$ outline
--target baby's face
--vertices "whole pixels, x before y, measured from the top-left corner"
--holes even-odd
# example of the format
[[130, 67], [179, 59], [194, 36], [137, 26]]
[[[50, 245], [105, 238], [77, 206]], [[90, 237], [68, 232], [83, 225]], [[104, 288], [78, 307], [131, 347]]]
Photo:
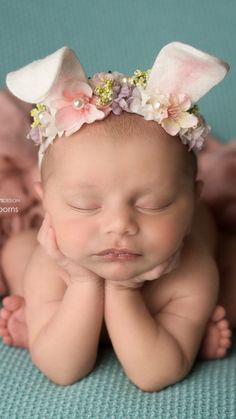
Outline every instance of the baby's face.
[[[179, 147], [167, 147], [166, 142], [159, 141], [151, 135], [127, 136], [121, 140], [97, 132], [96, 136], [76, 134], [75, 136], [61, 139], [55, 143], [55, 161], [53, 165], [53, 172], [46, 185], [43, 198], [44, 206], [51, 216], [59, 247], [65, 255], [102, 277], [120, 281], [132, 278], [145, 272], [164, 261], [178, 249], [191, 224], [194, 208], [194, 189], [191, 181], [182, 173], [179, 155]], [[99, 254], [111, 248], [120, 249], [128, 249], [134, 255], [113, 257]], [[168, 137], [167, 141], [173, 140]]]

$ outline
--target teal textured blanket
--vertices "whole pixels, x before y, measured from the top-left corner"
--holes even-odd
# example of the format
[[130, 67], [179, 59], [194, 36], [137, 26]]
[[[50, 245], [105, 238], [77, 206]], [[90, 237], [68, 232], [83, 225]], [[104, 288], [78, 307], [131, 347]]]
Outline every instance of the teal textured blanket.
[[27, 351], [22, 349], [10, 348], [0, 344], [0, 419], [144, 419], [236, 419], [236, 336], [235, 334], [234, 346], [226, 358], [222, 360], [206, 361], [198, 361], [190, 374], [181, 382], [171, 386], [157, 393], [148, 393], [140, 390], [127, 379], [111, 347], [101, 348], [98, 358], [96, 367], [92, 373], [77, 383], [71, 386], [64, 387], [53, 384], [32, 364]]

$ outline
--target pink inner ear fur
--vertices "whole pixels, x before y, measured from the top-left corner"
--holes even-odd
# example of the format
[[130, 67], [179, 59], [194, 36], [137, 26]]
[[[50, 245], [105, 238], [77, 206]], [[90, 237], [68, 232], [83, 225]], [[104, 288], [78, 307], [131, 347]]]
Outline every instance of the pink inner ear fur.
[[176, 83], [175, 88], [173, 85], [174, 92], [177, 93], [179, 92], [183, 84], [181, 79], [182, 79], [186, 80], [187, 84], [191, 84], [195, 81], [199, 79], [205, 71], [207, 71], [208, 64], [206, 63], [193, 60], [194, 61], [188, 60], [183, 60], [179, 62], [179, 75], [183, 76], [176, 79], [172, 81]]
[[162, 49], [156, 59], [151, 71], [147, 85], [147, 89], [156, 90], [163, 94], [184, 94], [188, 96], [192, 102], [195, 102], [207, 93], [210, 89], [221, 81], [227, 73], [229, 66], [225, 63], [210, 55], [185, 44], [175, 42], [170, 44], [169, 44]]

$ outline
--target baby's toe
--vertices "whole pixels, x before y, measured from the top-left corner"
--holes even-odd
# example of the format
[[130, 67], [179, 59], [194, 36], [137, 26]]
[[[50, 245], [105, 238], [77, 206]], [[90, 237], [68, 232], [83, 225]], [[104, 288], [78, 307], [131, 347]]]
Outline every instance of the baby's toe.
[[232, 335], [232, 331], [229, 329], [225, 329], [221, 330], [221, 336], [225, 338], [230, 338]]
[[14, 311], [18, 309], [22, 304], [23, 298], [17, 295], [12, 295], [5, 297], [2, 301], [5, 308], [10, 311]]
[[11, 346], [13, 342], [11, 337], [8, 333], [8, 335], [3, 337], [3, 340], [4, 344], [9, 345], [7, 346]]
[[220, 347], [227, 348], [229, 348], [231, 346], [231, 342], [229, 338], [221, 338], [220, 341]]
[[229, 324], [228, 320], [224, 319], [220, 321], [217, 323], [218, 328], [222, 331], [226, 329], [229, 329]]
[[7, 322], [7, 321], [1, 318], [0, 319], [0, 328], [6, 328]]
[[4, 337], [9, 335], [7, 328], [1, 327], [0, 328], [0, 336]]
[[0, 315], [1, 319], [6, 320], [6, 321], [10, 318], [11, 314], [11, 312], [5, 308], [2, 308], [0, 311]]
[[217, 306], [214, 311], [211, 319], [213, 322], [217, 322], [224, 318], [226, 314], [226, 312], [223, 306]]
[[223, 347], [218, 347], [220, 348], [217, 348], [216, 352], [216, 356], [217, 358], [221, 358], [225, 356], [226, 355], [226, 351], [227, 349]]

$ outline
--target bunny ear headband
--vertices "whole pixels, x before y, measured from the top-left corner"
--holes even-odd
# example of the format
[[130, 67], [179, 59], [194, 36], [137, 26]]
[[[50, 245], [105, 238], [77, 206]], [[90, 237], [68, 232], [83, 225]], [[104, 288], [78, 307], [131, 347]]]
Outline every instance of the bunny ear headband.
[[39, 161], [40, 165], [44, 153], [49, 144], [53, 142], [56, 136], [69, 136], [80, 129], [84, 123], [89, 124], [97, 120], [105, 119], [111, 111], [118, 116], [124, 111], [141, 115], [147, 120], [153, 120], [160, 124], [166, 132], [173, 136], [178, 134], [182, 142], [192, 149], [196, 151], [201, 149], [205, 138], [209, 132], [209, 127], [198, 111], [198, 107], [194, 103], [224, 78], [229, 69], [228, 64], [206, 53], [179, 42], [173, 42], [163, 47], [156, 59], [152, 68], [146, 71], [136, 70], [131, 77], [118, 72], [96, 73], [92, 78], [88, 78], [73, 50], [67, 47], [62, 48], [43, 59], [35, 61], [17, 71], [9, 73], [6, 80], [7, 86], [12, 93], [22, 100], [37, 105], [31, 112], [33, 121], [28, 137], [40, 146], [39, 153]]

